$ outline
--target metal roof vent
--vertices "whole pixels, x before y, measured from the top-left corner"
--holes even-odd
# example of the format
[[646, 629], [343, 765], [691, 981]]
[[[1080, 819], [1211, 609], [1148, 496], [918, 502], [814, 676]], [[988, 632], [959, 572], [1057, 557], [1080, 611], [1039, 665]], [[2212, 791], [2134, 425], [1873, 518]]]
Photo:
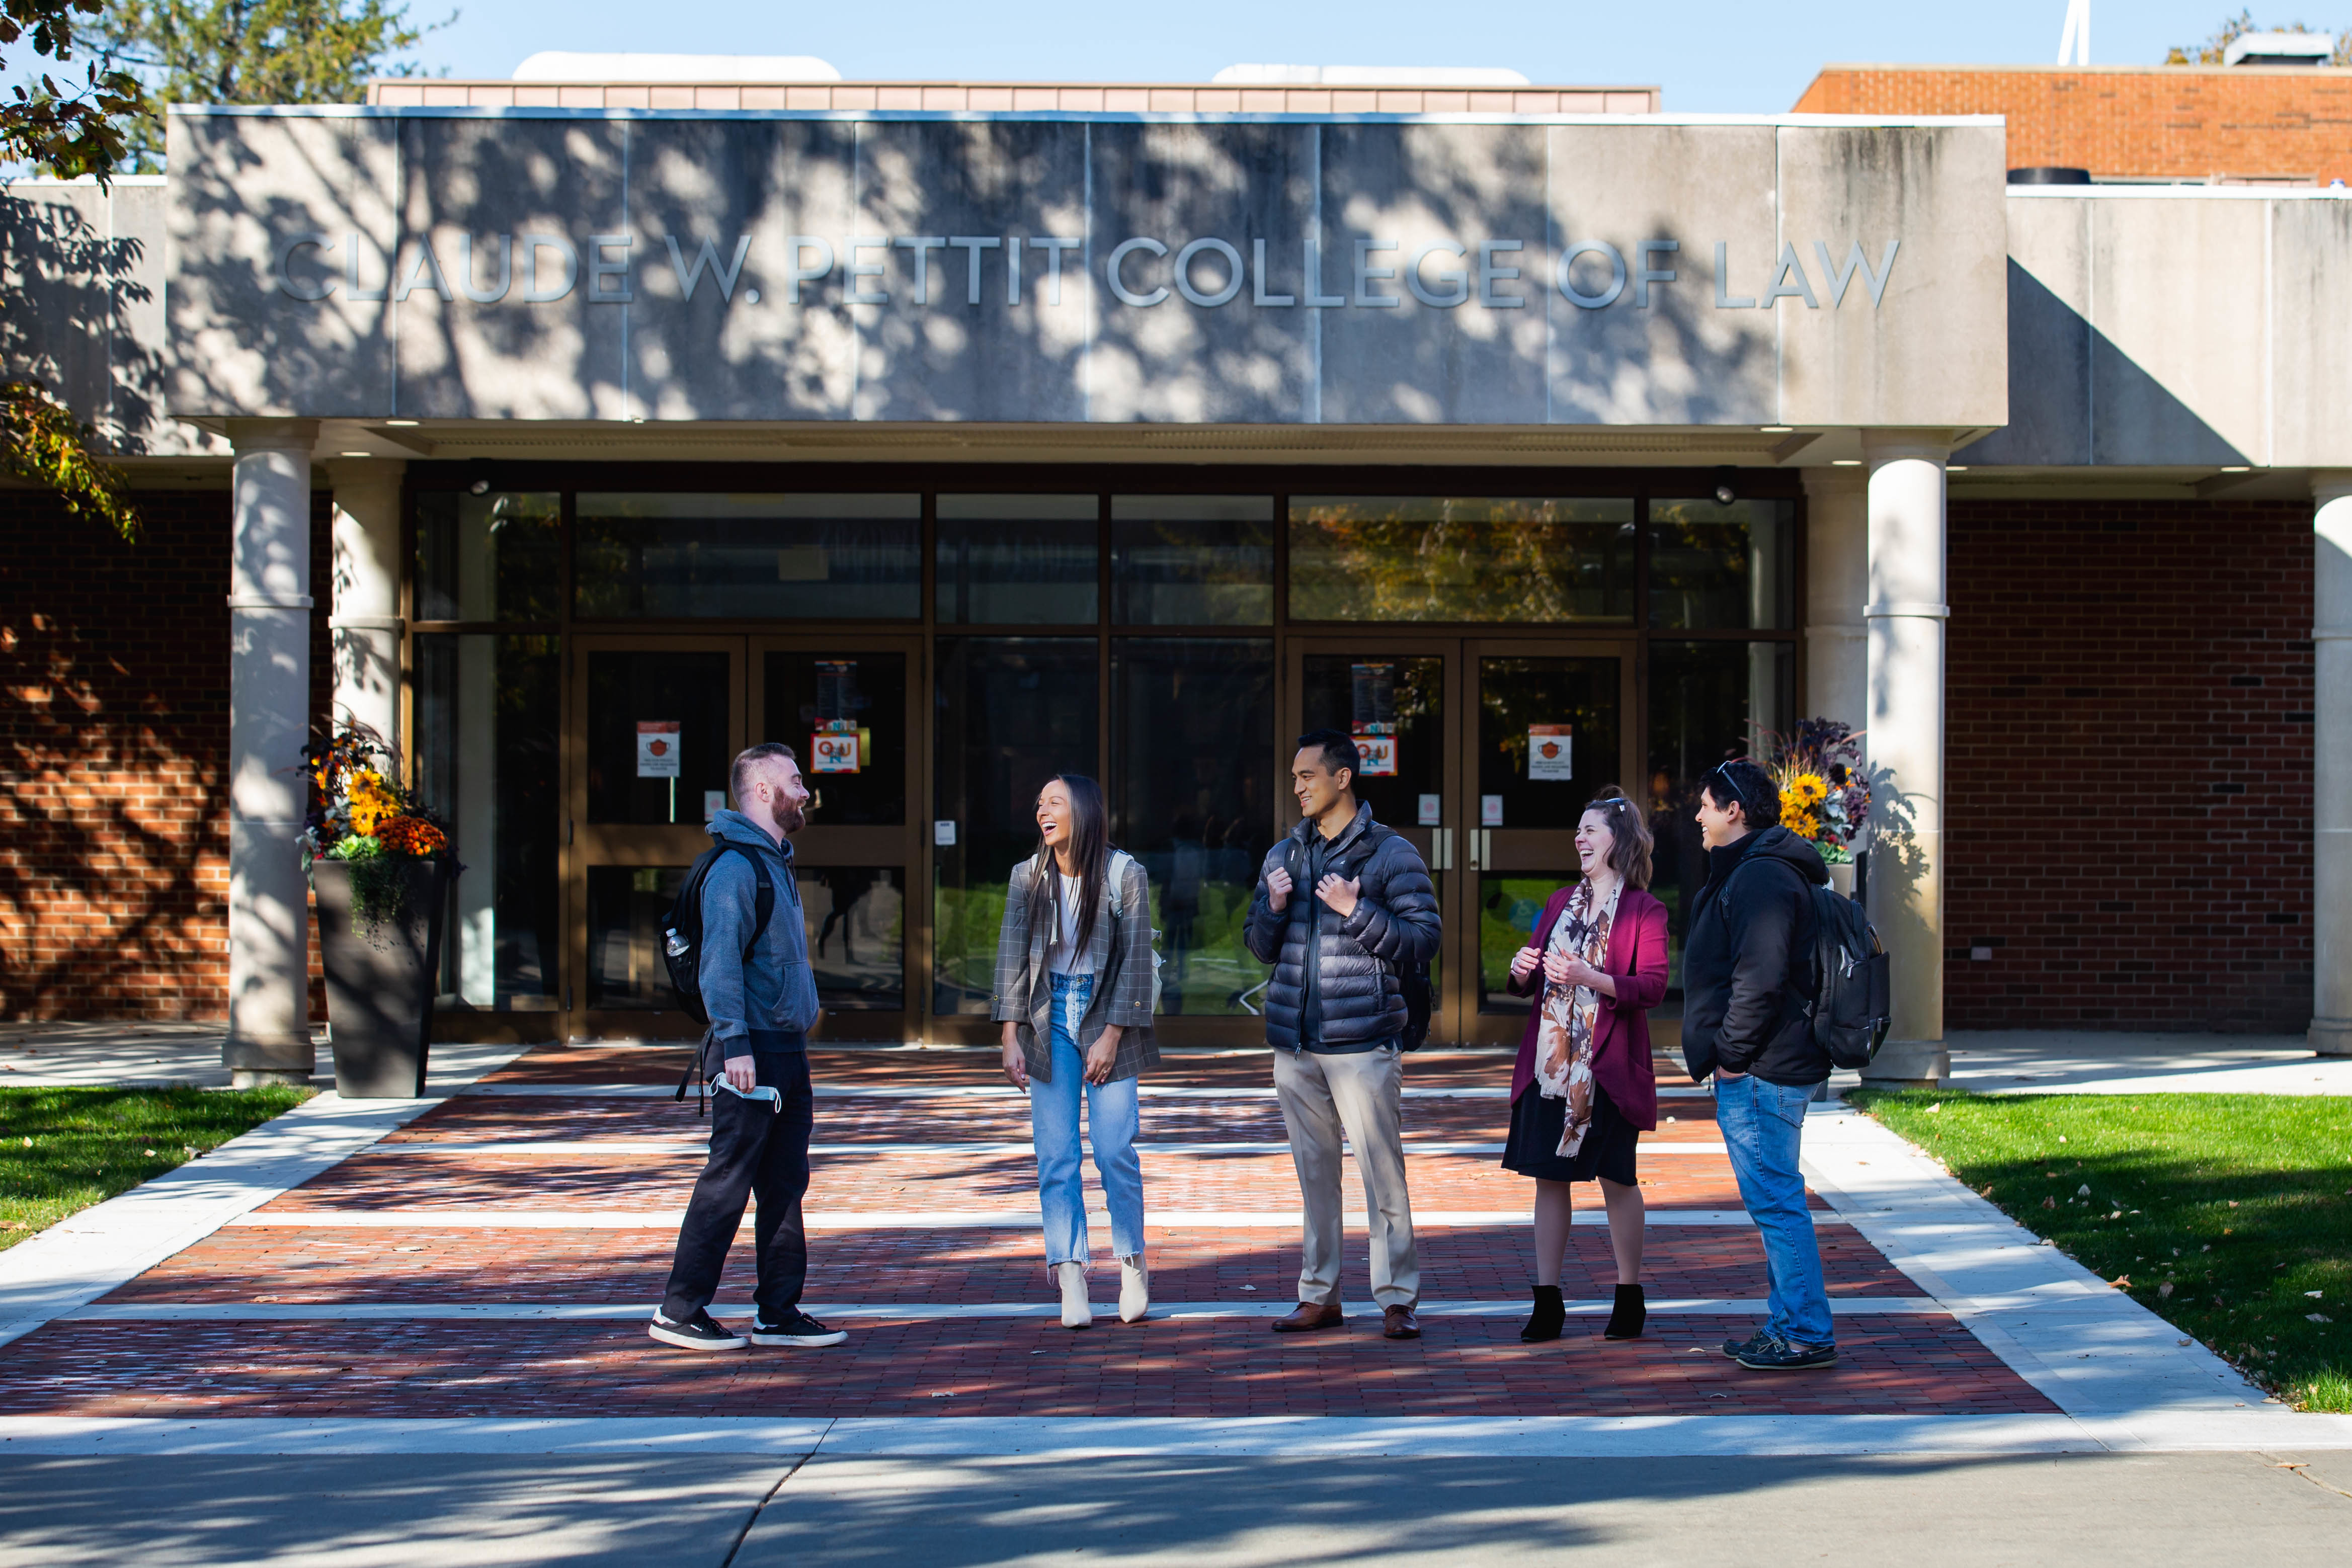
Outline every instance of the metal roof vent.
[[2332, 35], [2294, 32], [2263, 32], [2242, 34], [2226, 45], [2221, 62], [2226, 66], [2325, 66], [2330, 63], [2337, 39]]
[[1211, 79], [1216, 85], [1274, 87], [1513, 88], [1531, 85], [1528, 78], [1515, 69], [1489, 68], [1317, 66], [1265, 64], [1238, 64], [1218, 70]]
[[814, 57], [542, 51], [530, 56], [516, 68], [511, 79], [520, 82], [581, 84], [629, 83], [758, 84], [839, 82], [840, 72], [826, 61]]

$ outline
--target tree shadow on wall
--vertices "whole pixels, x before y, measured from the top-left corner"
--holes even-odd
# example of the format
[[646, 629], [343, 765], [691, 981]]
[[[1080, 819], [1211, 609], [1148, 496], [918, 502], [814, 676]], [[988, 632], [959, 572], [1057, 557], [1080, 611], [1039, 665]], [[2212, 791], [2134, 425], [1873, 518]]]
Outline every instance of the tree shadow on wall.
[[[0, 361], [8, 375], [38, 381], [98, 431], [101, 446], [121, 455], [145, 453], [150, 434], [163, 419], [163, 366], [156, 346], [139, 344], [131, 314], [133, 308], [152, 302], [154, 293], [139, 277], [147, 248], [136, 237], [114, 237], [100, 232], [78, 206], [66, 200], [47, 201], [12, 195], [0, 202]], [[102, 193], [76, 191], [100, 203], [112, 199]]]

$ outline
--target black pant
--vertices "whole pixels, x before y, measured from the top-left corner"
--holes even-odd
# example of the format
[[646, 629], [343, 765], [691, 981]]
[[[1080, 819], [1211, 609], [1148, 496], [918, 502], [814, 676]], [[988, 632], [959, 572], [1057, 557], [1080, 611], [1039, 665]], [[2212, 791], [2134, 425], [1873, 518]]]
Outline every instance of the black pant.
[[810, 1180], [808, 1149], [813, 1125], [813, 1092], [806, 1054], [761, 1052], [754, 1056], [758, 1083], [774, 1086], [782, 1095], [782, 1110], [772, 1110], [768, 1103], [714, 1089], [709, 1099], [711, 1128], [709, 1163], [698, 1180], [681, 1228], [662, 1312], [673, 1322], [688, 1322], [714, 1300], [730, 1248], [740, 1228], [748, 1197], [756, 1195], [755, 1240], [760, 1321], [773, 1324], [798, 1304], [805, 1282], [807, 1252], [801, 1205]]

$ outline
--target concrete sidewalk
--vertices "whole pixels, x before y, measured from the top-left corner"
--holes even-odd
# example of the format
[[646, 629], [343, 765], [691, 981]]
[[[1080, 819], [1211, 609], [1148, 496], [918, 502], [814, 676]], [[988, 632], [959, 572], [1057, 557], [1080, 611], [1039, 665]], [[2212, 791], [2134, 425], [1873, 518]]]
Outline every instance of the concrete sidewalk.
[[[220, 1061], [226, 1026], [212, 1023], [93, 1021], [13, 1025], [0, 1030], [0, 1087], [68, 1085], [130, 1087], [180, 1085], [207, 1088], [228, 1088], [230, 1075]], [[428, 1091], [438, 1093], [470, 1082], [527, 1048], [520, 1046], [436, 1043], [428, 1055]], [[325, 1030], [314, 1036], [319, 1056], [313, 1086], [330, 1090], [334, 1084], [332, 1047]]]

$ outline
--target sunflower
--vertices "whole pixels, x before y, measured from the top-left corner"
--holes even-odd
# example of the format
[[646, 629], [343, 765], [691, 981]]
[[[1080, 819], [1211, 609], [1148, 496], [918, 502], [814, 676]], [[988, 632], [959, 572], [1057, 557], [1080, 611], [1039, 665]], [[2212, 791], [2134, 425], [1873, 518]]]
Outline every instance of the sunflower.
[[1807, 771], [1796, 774], [1789, 780], [1784, 796], [1787, 802], [1809, 813], [1826, 800], [1830, 790], [1827, 782], [1819, 773]]
[[348, 790], [350, 831], [358, 837], [377, 836], [381, 824], [398, 816], [402, 806], [397, 792], [374, 769], [357, 769], [351, 774]]

